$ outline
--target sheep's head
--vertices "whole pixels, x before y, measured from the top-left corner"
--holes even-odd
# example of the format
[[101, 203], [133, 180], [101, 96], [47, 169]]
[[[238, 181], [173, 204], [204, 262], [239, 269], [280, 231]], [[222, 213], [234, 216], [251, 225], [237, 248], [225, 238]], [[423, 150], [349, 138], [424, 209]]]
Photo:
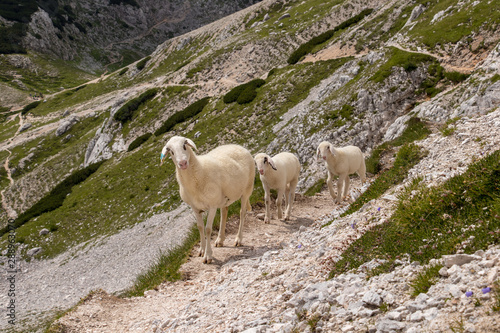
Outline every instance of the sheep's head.
[[332, 144], [326, 141], [324, 141], [320, 143], [317, 149], [317, 160], [319, 160], [321, 158], [326, 161], [327, 157], [330, 155], [334, 156], [335, 154], [335, 150]]
[[173, 136], [162, 149], [161, 158], [161, 166], [169, 153], [177, 168], [178, 167], [183, 170], [187, 169], [189, 165], [189, 160], [192, 152], [191, 149], [197, 150], [196, 146], [193, 141], [187, 138], [182, 137], [178, 136]]
[[261, 175], [264, 175], [269, 165], [272, 169], [277, 170], [276, 166], [274, 162], [270, 156], [264, 153], [258, 153], [254, 158], [256, 165], [258, 170]]

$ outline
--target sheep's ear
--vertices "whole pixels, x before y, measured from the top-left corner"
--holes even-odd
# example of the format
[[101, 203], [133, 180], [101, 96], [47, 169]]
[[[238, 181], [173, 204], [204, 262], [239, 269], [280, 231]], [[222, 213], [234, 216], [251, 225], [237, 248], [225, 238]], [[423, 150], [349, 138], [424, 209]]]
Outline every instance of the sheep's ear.
[[336, 151], [333, 145], [332, 144], [328, 144], [330, 145], [328, 146], [330, 151], [332, 154], [333, 155], [335, 156], [336, 155]]
[[194, 142], [190, 139], [186, 138], [184, 145], [187, 145], [194, 149], [196, 151], [198, 151], [196, 146]]
[[268, 157], [267, 159], [270, 166], [275, 170], [277, 170], [276, 166], [274, 162], [271, 157]]

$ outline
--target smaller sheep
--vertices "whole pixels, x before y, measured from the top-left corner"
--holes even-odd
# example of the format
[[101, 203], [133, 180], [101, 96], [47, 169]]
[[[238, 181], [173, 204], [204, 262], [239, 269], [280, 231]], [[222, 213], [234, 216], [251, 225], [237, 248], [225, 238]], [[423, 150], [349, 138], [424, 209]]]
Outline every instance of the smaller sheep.
[[[365, 160], [363, 154], [359, 148], [355, 146], [349, 146], [341, 148], [334, 148], [331, 143], [324, 141], [319, 144], [317, 151], [317, 157], [326, 161], [328, 172], [328, 177], [327, 182], [330, 194], [336, 203], [340, 203], [342, 199], [342, 190], [344, 186], [344, 197], [348, 196], [350, 183], [349, 175], [355, 172], [361, 177], [362, 184], [366, 179], [366, 171]], [[335, 199], [333, 187], [333, 176], [338, 174], [339, 178], [337, 184], [337, 195]]]
[[259, 153], [254, 158], [265, 193], [265, 203], [266, 209], [264, 222], [269, 223], [271, 218], [270, 209], [270, 189], [276, 189], [278, 192], [277, 200], [278, 218], [282, 220], [282, 199], [285, 194], [285, 220], [290, 219], [297, 184], [300, 170], [300, 163], [297, 157], [293, 153], [284, 152], [278, 154], [271, 158], [270, 156], [264, 153]]

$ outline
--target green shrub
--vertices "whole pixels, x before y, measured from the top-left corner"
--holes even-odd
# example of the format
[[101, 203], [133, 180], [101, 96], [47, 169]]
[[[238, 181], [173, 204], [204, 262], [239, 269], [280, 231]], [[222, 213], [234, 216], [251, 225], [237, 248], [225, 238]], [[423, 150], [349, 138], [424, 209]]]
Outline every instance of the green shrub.
[[22, 45], [22, 39], [26, 34], [26, 30], [23, 24], [19, 23], [15, 23], [12, 27], [0, 27], [0, 54], [11, 54], [20, 53], [24, 54], [28, 52], [26, 50]]
[[129, 5], [135, 7], [140, 8], [139, 4], [134, 0], [110, 0], [109, 3], [111, 5], [118, 5], [122, 4]]
[[[62, 206], [65, 199], [72, 191], [72, 187], [86, 180], [91, 175], [98, 170], [98, 169], [105, 161], [100, 161], [102, 162], [95, 163], [73, 173], [60, 183], [45, 196], [26, 211], [18, 216], [12, 224], [10, 224], [10, 228], [16, 229], [23, 225], [32, 219], [44, 213], [52, 211]], [[0, 230], [0, 237], [6, 233], [9, 232], [9, 225]]]
[[251, 102], [256, 98], [257, 94], [255, 87], [249, 86], [245, 88], [238, 97], [237, 99], [237, 103], [241, 105], [243, 104], [247, 104]]
[[427, 268], [423, 271], [419, 273], [416, 278], [415, 277], [409, 286], [413, 289], [410, 296], [415, 297], [422, 293], [427, 293], [430, 287], [436, 283], [439, 279], [440, 275], [439, 274], [439, 270], [444, 266], [440, 265], [435, 265]]
[[149, 100], [155, 97], [158, 91], [158, 88], [152, 88], [143, 93], [139, 96], [129, 101], [124, 105], [115, 113], [114, 118], [116, 121], [120, 121], [123, 125], [132, 119], [135, 112], [140, 106]]
[[[224, 103], [228, 104], [236, 101], [240, 104], [245, 104], [251, 102], [255, 98], [257, 94], [255, 90], [265, 84], [265, 80], [261, 79], [254, 79], [254, 80], [238, 86], [234, 88], [226, 94], [223, 98]], [[240, 95], [245, 95], [240, 99], [239, 100]]]
[[149, 139], [152, 135], [152, 133], [147, 133], [137, 138], [129, 145], [128, 150], [129, 152], [135, 149], [140, 146]]
[[206, 97], [199, 100], [186, 107], [185, 109], [174, 114], [167, 119], [158, 130], [155, 131], [155, 136], [159, 136], [167, 132], [173, 128], [177, 124], [183, 122], [188, 119], [191, 118], [201, 112], [208, 103], [211, 97]]
[[127, 72], [129, 68], [127, 67], [123, 68], [118, 74], [120, 76], [121, 76]]
[[40, 104], [41, 104], [41, 101], [36, 101], [27, 105], [22, 109], [21, 114], [24, 115], [30, 111], [35, 108]]
[[141, 70], [145, 67], [147, 63], [151, 58], [151, 56], [147, 56], [136, 64], [136, 68], [139, 70]]
[[359, 14], [343, 22], [334, 28], [314, 37], [307, 42], [300, 45], [298, 49], [291, 54], [287, 61], [290, 64], [294, 64], [298, 62], [301, 58], [311, 52], [315, 46], [322, 44], [332, 38], [335, 32], [345, 29], [357, 23], [362, 20], [365, 16], [369, 15], [374, 9], [365, 9]]
[[469, 75], [454, 71], [452, 72], [445, 72], [444, 75], [446, 78], [454, 83], [459, 83], [465, 80], [469, 77]]

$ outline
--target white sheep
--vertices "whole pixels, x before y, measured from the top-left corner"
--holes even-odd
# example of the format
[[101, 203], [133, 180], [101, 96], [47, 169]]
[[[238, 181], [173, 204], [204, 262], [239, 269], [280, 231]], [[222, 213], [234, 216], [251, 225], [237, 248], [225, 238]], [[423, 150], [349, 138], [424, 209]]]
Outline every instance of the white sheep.
[[[222, 246], [225, 239], [225, 228], [229, 205], [241, 198], [240, 223], [238, 233], [234, 245], [239, 247], [242, 243], [242, 233], [246, 212], [251, 210], [249, 198], [253, 190], [255, 171], [253, 159], [249, 151], [239, 145], [226, 145], [220, 146], [206, 154], [197, 156], [193, 151], [197, 149], [193, 141], [184, 137], [174, 136], [167, 143], [162, 150], [161, 159], [161, 165], [169, 152], [176, 167], [176, 177], [180, 187], [180, 195], [183, 201], [191, 206], [196, 218], [201, 240], [200, 256], [204, 256], [203, 263], [211, 263], [213, 258], [210, 243], [213, 222], [217, 208], [221, 208], [221, 224], [215, 246]], [[204, 211], [209, 211], [205, 228], [202, 216]]]
[[[328, 177], [327, 182], [330, 194], [336, 203], [340, 203], [342, 199], [342, 190], [344, 186], [344, 197], [348, 195], [350, 183], [349, 175], [355, 172], [361, 177], [362, 184], [366, 179], [366, 171], [365, 160], [363, 154], [359, 148], [355, 146], [348, 146], [341, 148], [334, 148], [331, 143], [324, 141], [319, 144], [317, 151], [317, 157], [326, 161], [328, 172]], [[335, 198], [333, 187], [333, 178], [334, 174], [339, 176], [337, 183], [337, 197]]]
[[265, 203], [266, 209], [264, 222], [269, 223], [271, 218], [270, 209], [270, 189], [276, 189], [278, 192], [277, 201], [278, 219], [282, 219], [282, 198], [285, 194], [285, 205], [286, 209], [285, 216], [285, 220], [290, 219], [297, 184], [300, 170], [300, 163], [297, 157], [293, 153], [284, 152], [278, 154], [271, 158], [270, 156], [264, 153], [257, 154], [254, 159], [258, 170], [260, 174], [260, 178], [265, 192]]

